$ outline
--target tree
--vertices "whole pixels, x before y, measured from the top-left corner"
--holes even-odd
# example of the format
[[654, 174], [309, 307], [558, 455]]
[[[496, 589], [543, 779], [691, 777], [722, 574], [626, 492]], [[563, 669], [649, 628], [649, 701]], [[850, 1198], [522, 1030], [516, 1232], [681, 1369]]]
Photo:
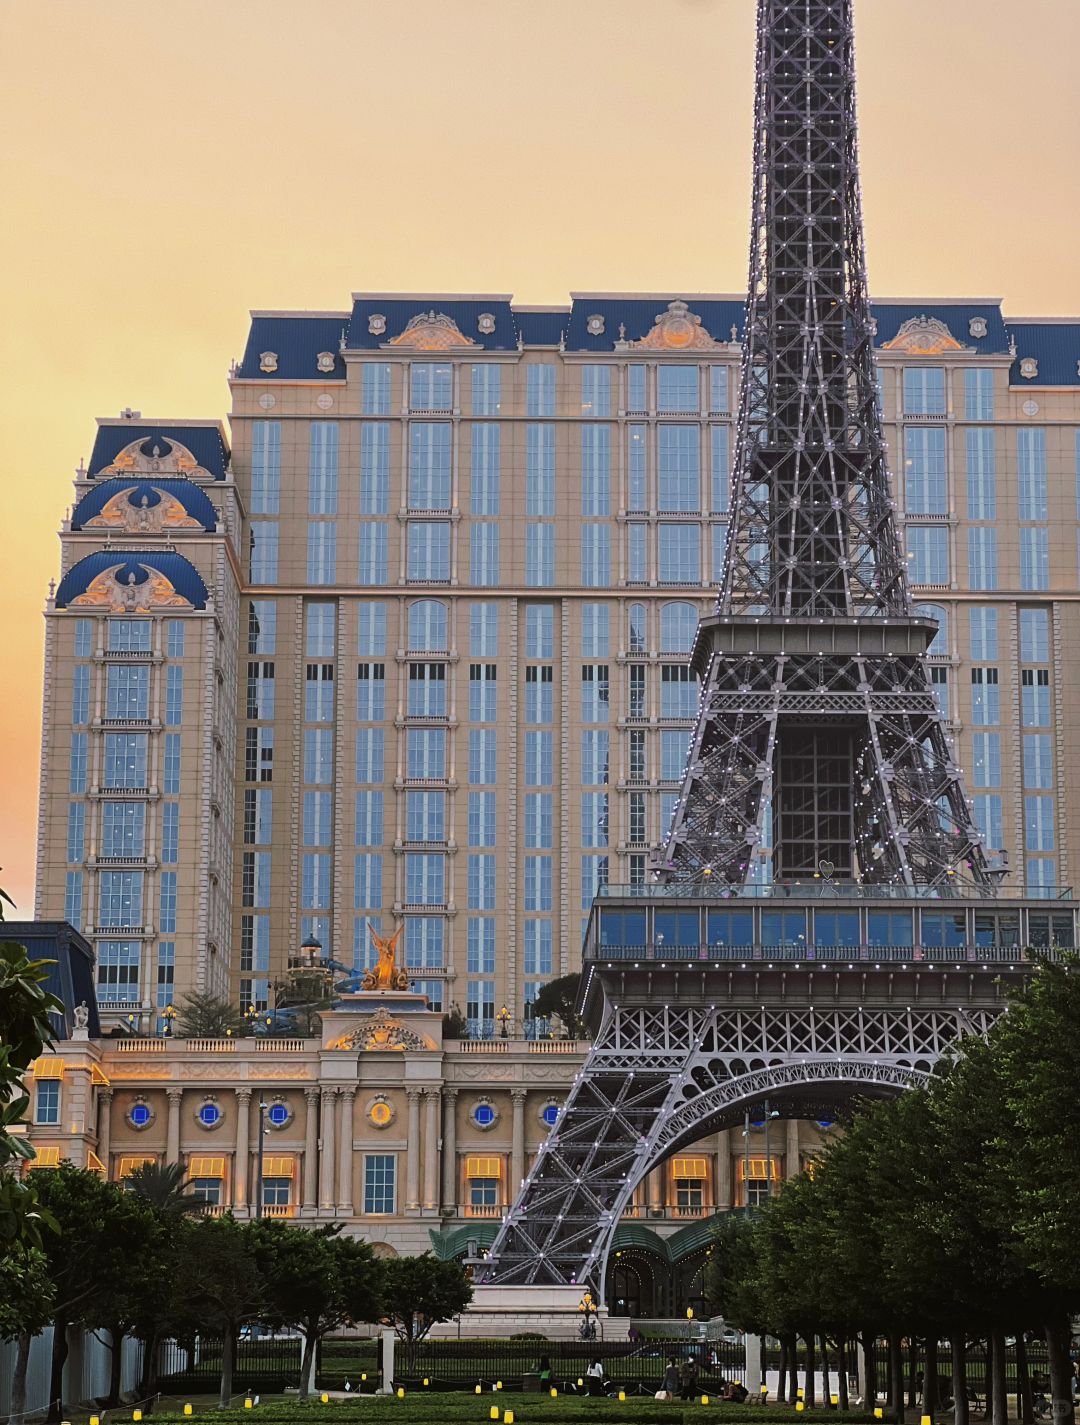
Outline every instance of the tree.
[[12, 1380], [9, 1425], [22, 1425], [26, 1400], [26, 1383], [32, 1337], [40, 1333], [52, 1318], [53, 1292], [44, 1253], [37, 1247], [25, 1242], [10, 1244], [0, 1256], [0, 1340], [16, 1340], [17, 1348]]
[[242, 1018], [238, 1009], [226, 999], [208, 993], [194, 992], [186, 997], [179, 1007], [177, 1024], [180, 1037], [191, 1038], [212, 1038], [239, 1034], [242, 1027]]
[[259, 1265], [258, 1236], [253, 1225], [240, 1224], [230, 1215], [218, 1218], [179, 1219], [177, 1235], [183, 1255], [184, 1276], [178, 1283], [178, 1304], [222, 1337], [222, 1363], [219, 1404], [226, 1409], [232, 1394], [238, 1332], [243, 1324], [260, 1316], [267, 1304], [267, 1286]]
[[305, 1336], [300, 1383], [300, 1398], [306, 1399], [318, 1345], [325, 1333], [343, 1326], [375, 1321], [384, 1313], [381, 1294], [382, 1272], [370, 1245], [356, 1238], [340, 1236], [340, 1224], [331, 1224], [311, 1230], [297, 1228], [279, 1220], [262, 1220], [252, 1225], [258, 1268], [265, 1285], [266, 1303], [261, 1319], [271, 1325], [298, 1328]]
[[405, 1346], [407, 1363], [411, 1369], [417, 1344], [425, 1338], [434, 1324], [452, 1319], [467, 1307], [472, 1299], [472, 1288], [460, 1263], [454, 1260], [438, 1260], [429, 1251], [417, 1256], [393, 1258], [382, 1263], [384, 1301], [386, 1316]]
[[134, 1197], [167, 1217], [201, 1212], [206, 1204], [187, 1187], [186, 1169], [183, 1164], [160, 1164], [151, 1162], [143, 1164], [131, 1172], [126, 1181], [128, 1192]]
[[582, 1033], [582, 1023], [577, 1013], [577, 1003], [580, 986], [581, 973], [573, 973], [553, 979], [541, 987], [531, 1007], [533, 1018], [546, 1018], [557, 1017], [571, 1036]]

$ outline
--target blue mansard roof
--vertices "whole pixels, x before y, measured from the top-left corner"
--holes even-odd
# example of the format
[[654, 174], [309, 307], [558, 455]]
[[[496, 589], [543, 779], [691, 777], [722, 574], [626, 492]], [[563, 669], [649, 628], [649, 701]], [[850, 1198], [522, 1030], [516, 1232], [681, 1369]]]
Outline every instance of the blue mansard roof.
[[[184, 516], [198, 522], [202, 529], [213, 533], [218, 521], [217, 511], [202, 487], [189, 480], [169, 478], [155, 479], [151, 478], [113, 478], [101, 480], [79, 501], [72, 514], [71, 529], [77, 531], [95, 523], [99, 527], [131, 532], [134, 523], [133, 514], [144, 507], [153, 514], [164, 502], [169, 508], [161, 525], [172, 530], [185, 525]], [[115, 498], [127, 491], [127, 502], [132, 514], [123, 509], [124, 502]], [[172, 506], [174, 500], [182, 507], [183, 516], [177, 518]]]
[[154, 609], [205, 609], [208, 597], [206, 585], [196, 568], [180, 554], [166, 550], [135, 552], [115, 548], [90, 554], [77, 562], [62, 578], [55, 594], [55, 607], [59, 609], [76, 607], [103, 613], [144, 613]]
[[[671, 305], [684, 302], [702, 330], [698, 339], [685, 347], [688, 356], [709, 350], [710, 340], [723, 346], [743, 336], [744, 304], [742, 297], [717, 295], [575, 293], [569, 306], [514, 308], [508, 296], [417, 294], [355, 294], [351, 313], [255, 312], [237, 377], [262, 381], [345, 379], [345, 351], [463, 355], [561, 345], [568, 352], [601, 354], [634, 350], [622, 344], [641, 342], [643, 358], [656, 349], [678, 357], [681, 351], [677, 341], [644, 341], [664, 333], [656, 330], [658, 319], [671, 320]], [[1080, 323], [1049, 320], [1008, 322], [997, 300], [937, 301], [884, 300], [872, 303], [879, 349], [901, 337], [896, 349], [903, 352], [911, 329], [944, 326], [956, 347], [946, 342], [944, 350], [966, 349], [980, 356], [1007, 355], [1014, 337], [1018, 348], [1013, 384], [1080, 385]], [[1037, 376], [1025, 378], [1018, 363], [1027, 356], [1039, 363]], [[915, 356], [937, 354], [908, 346]]]
[[[163, 466], [162, 473], [171, 473], [170, 468], [186, 450], [198, 466], [214, 479], [224, 479], [229, 457], [220, 426], [216, 423], [148, 423], [136, 420], [99, 422], [87, 474], [93, 478], [102, 472], [122, 474], [133, 465], [143, 474], [149, 462], [157, 458], [152, 454], [156, 445]], [[122, 458], [134, 446], [128, 466], [113, 466], [118, 457]]]

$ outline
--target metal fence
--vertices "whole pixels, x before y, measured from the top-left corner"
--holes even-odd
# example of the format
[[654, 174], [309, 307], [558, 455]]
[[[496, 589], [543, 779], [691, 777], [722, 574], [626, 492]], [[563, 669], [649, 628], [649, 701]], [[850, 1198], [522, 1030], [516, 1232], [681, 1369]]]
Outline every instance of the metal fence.
[[[283, 1338], [266, 1336], [241, 1338], [236, 1345], [234, 1380], [234, 1391], [277, 1392], [300, 1385], [302, 1342], [299, 1337]], [[163, 1346], [159, 1372], [159, 1388], [165, 1393], [211, 1393], [217, 1389], [221, 1374], [222, 1342], [220, 1338], [201, 1337], [189, 1344], [169, 1340]]]
[[[965, 1354], [967, 1386], [970, 1394], [985, 1401], [988, 1375], [987, 1351], [985, 1342], [968, 1342]], [[907, 1346], [904, 1351], [904, 1377], [905, 1399], [922, 1398], [922, 1379], [925, 1368], [925, 1355], [921, 1341], [914, 1352]], [[1047, 1350], [1044, 1340], [1036, 1338], [1026, 1343], [1028, 1371], [1030, 1379], [1047, 1375], [1049, 1370]], [[943, 1390], [947, 1399], [952, 1397], [951, 1370], [951, 1347], [947, 1341], [938, 1346], [937, 1373], [940, 1383], [939, 1398]], [[878, 1394], [884, 1396], [889, 1388], [887, 1343], [879, 1342], [875, 1348], [874, 1363]], [[1006, 1348], [1006, 1390], [1013, 1395], [1018, 1390], [1017, 1353], [1015, 1344], [1011, 1342]]]

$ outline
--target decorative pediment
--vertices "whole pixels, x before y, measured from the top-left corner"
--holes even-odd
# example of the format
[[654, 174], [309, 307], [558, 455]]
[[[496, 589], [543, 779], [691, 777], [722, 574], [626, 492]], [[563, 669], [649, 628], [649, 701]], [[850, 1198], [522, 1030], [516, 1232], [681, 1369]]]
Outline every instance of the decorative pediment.
[[937, 319], [924, 315], [908, 319], [902, 324], [894, 338], [883, 344], [882, 349], [914, 356], [935, 356], [950, 352], [970, 351], [974, 348], [964, 346], [954, 338], [946, 324]]
[[[177, 591], [171, 581], [159, 571], [145, 564], [139, 564], [129, 569], [125, 579], [118, 577], [125, 566], [122, 561], [95, 576], [85, 591], [70, 600], [70, 607], [95, 607], [109, 612], [134, 614], [147, 613], [154, 608], [168, 607], [193, 608], [191, 602]], [[139, 579], [135, 570], [142, 570], [143, 578]]]
[[616, 350], [632, 350], [674, 353], [723, 350], [722, 345], [713, 339], [702, 323], [702, 318], [691, 311], [687, 303], [681, 300], [676, 300], [669, 303], [666, 311], [656, 316], [653, 328], [643, 338], [631, 342], [621, 341], [616, 344]]
[[413, 1051], [434, 1050], [434, 1044], [424, 1036], [403, 1025], [386, 1007], [380, 1007], [374, 1014], [367, 1016], [353, 1029], [338, 1037], [327, 1047], [337, 1050], [353, 1050], [361, 1052], [388, 1051]]
[[477, 348], [480, 344], [465, 336], [450, 316], [432, 311], [420, 313], [411, 318], [404, 330], [384, 345], [388, 347], [407, 348], [424, 351], [441, 351], [459, 348]]
[[151, 475], [213, 478], [211, 472], [202, 467], [188, 449], [170, 438], [139, 438], [125, 446], [114, 458], [110, 465], [97, 472], [99, 478], [115, 475]]
[[97, 515], [87, 519], [83, 527], [87, 529], [102, 528], [117, 532], [140, 534], [158, 534], [167, 529], [203, 529], [202, 522], [188, 514], [181, 502], [168, 492], [154, 486], [121, 490], [110, 498]]

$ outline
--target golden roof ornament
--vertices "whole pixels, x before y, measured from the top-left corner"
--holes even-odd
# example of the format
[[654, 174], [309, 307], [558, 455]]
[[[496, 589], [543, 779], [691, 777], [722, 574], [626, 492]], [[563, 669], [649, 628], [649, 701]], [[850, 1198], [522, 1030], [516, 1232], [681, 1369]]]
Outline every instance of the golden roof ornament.
[[396, 964], [397, 946], [404, 926], [400, 924], [391, 936], [385, 937], [379, 934], [374, 927], [369, 925], [369, 934], [377, 955], [376, 965], [365, 973], [362, 983], [362, 989], [367, 992], [403, 991], [409, 988], [409, 977], [407, 971]]

